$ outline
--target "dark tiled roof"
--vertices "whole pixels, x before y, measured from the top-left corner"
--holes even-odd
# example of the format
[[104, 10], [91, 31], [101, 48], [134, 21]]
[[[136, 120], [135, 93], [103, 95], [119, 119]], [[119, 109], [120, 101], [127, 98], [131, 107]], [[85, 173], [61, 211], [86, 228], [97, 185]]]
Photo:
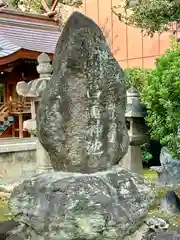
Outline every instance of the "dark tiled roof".
[[49, 21], [48, 17], [30, 14], [24, 15], [19, 17], [20, 13], [18, 13], [18, 17], [13, 17], [16, 15], [15, 13], [11, 19], [10, 11], [5, 11], [9, 14], [2, 14], [0, 9], [0, 57], [4, 57], [9, 55], [21, 49], [29, 50], [39, 52], [54, 53], [56, 45], [60, 35], [60, 26], [55, 23], [51, 20]]
[[15, 52], [21, 49], [21, 48], [13, 44], [6, 39], [4, 39], [0, 34], [0, 57], [4, 57], [14, 53]]

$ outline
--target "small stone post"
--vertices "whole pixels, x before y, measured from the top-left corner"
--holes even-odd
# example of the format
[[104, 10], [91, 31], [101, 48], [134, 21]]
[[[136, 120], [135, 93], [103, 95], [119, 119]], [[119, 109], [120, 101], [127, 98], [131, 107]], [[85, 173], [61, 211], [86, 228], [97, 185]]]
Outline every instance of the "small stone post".
[[[37, 71], [40, 75], [38, 79], [30, 81], [29, 83], [23, 82], [19, 82], [17, 85], [16, 89], [18, 94], [27, 97], [31, 98], [31, 119], [28, 120], [24, 122], [23, 127], [27, 129], [34, 138], [36, 135], [36, 113], [39, 101], [41, 97], [41, 95], [46, 87], [48, 81], [51, 79], [52, 67], [50, 63], [50, 59], [48, 55], [44, 53], [43, 53], [38, 56], [37, 62], [38, 61]], [[48, 154], [41, 144], [38, 138], [37, 141], [37, 152], [36, 150], [37, 156], [37, 170], [39, 173], [47, 170], [52, 169], [50, 159]]]
[[127, 94], [127, 105], [125, 114], [128, 130], [129, 138], [130, 142], [127, 154], [125, 156], [120, 163], [122, 167], [128, 169], [133, 172], [140, 174], [144, 173], [143, 172], [142, 158], [140, 146], [144, 143], [148, 141], [148, 132], [147, 127], [145, 123], [144, 117], [147, 115], [144, 105], [140, 103], [139, 93], [138, 93], [137, 89], [133, 88], [128, 89]]

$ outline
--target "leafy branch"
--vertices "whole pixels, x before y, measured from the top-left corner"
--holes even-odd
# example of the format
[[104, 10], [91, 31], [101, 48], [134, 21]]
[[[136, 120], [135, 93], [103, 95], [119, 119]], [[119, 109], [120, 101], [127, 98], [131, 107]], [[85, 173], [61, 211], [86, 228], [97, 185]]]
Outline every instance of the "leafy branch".
[[146, 30], [147, 35], [153, 35], [156, 31], [160, 32], [169, 30], [172, 26], [172, 22], [180, 22], [180, 1], [178, 0], [141, 0], [141, 1], [133, 6], [132, 7], [127, 4], [124, 7], [124, 11], [123, 13], [122, 8], [123, 7], [119, 6], [119, 10], [121, 7], [121, 12], [118, 12], [118, 8], [117, 6], [113, 7], [112, 11], [113, 11], [115, 15], [119, 18], [119, 20], [129, 25], [131, 25], [139, 28], [143, 30]]

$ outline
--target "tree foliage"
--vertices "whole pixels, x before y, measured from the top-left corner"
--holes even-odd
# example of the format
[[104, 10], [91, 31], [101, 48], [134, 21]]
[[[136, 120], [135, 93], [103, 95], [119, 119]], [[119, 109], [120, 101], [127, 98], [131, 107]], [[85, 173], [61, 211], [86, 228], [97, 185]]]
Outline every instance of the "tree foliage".
[[141, 149], [142, 159], [143, 163], [148, 163], [150, 159], [151, 160], [152, 159], [152, 155], [149, 150], [149, 143], [144, 143], [146, 144], [141, 145]]
[[[143, 30], [145, 29], [146, 30], [148, 35], [153, 35], [156, 31], [161, 32], [165, 30], [169, 29], [169, 24], [173, 22], [179, 22], [180, 20], [180, 1], [178, 0], [142, 0], [137, 4], [135, 5], [131, 8], [129, 8], [128, 3], [125, 7], [126, 11], [122, 13], [117, 13], [117, 11], [114, 11], [121, 21], [139, 28]], [[128, 8], [131, 12], [132, 13], [127, 15], [127, 10], [129, 14]]]
[[171, 48], [162, 56], [157, 59], [157, 64], [155, 69], [151, 71], [145, 80], [144, 85], [142, 92], [142, 100], [146, 105], [148, 112], [147, 122], [151, 129], [151, 137], [159, 141], [162, 145], [166, 146], [170, 150], [174, 157], [180, 158], [180, 94], [180, 44], [173, 42]]
[[[9, 3], [14, 7], [17, 9], [29, 12], [34, 12], [43, 13], [44, 11], [42, 7], [41, 0], [9, 0]], [[62, 6], [78, 7], [82, 5], [83, 0], [59, 0], [59, 4]], [[46, 0], [47, 5], [48, 5], [50, 8], [52, 4], [52, 0]]]
[[147, 76], [151, 71], [151, 69], [134, 68], [128, 68], [124, 70], [125, 78], [125, 84], [127, 89], [133, 86], [134, 87], [139, 91], [140, 94], [142, 90], [144, 85], [145, 78], [147, 78]]

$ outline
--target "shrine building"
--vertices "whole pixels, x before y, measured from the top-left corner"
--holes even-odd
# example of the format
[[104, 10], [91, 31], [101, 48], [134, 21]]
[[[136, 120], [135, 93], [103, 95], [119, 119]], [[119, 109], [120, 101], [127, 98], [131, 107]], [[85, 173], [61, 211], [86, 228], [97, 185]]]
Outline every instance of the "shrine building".
[[23, 130], [23, 122], [26, 120], [31, 118], [30, 99], [17, 95], [16, 90], [16, 86], [19, 81], [23, 81], [28, 82], [38, 78], [39, 76], [36, 69], [37, 63], [37, 57], [42, 53], [46, 53], [53, 61], [53, 54], [55, 50], [56, 44], [59, 38], [61, 30], [61, 26], [60, 22], [48, 16], [36, 14], [19, 12], [14, 10], [4, 9], [0, 9], [0, 81], [1, 91], [3, 91], [0, 101], [0, 138], [15, 137], [19, 137], [21, 138], [30, 136], [27, 130]]

